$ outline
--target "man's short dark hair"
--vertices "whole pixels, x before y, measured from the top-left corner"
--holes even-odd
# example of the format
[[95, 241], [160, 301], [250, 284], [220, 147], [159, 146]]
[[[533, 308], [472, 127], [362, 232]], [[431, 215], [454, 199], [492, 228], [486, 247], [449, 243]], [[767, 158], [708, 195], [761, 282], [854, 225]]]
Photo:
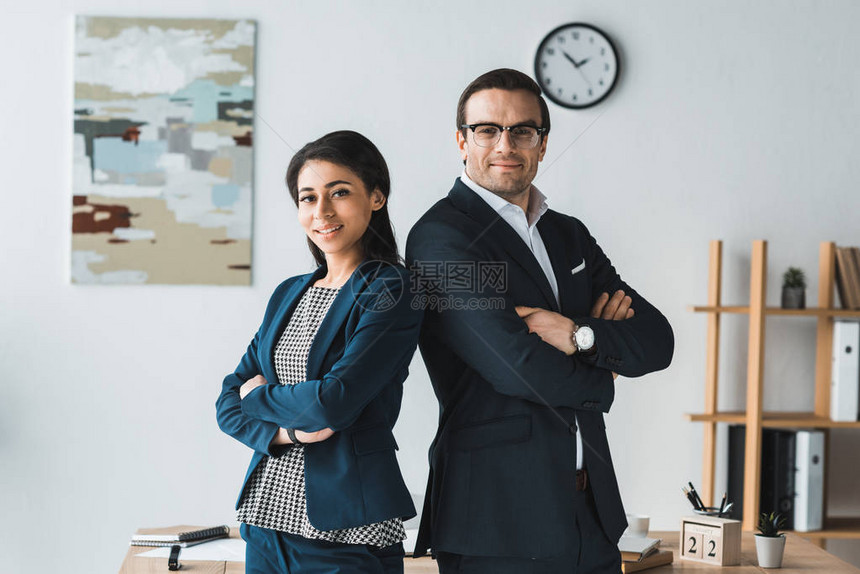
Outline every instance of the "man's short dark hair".
[[525, 90], [536, 95], [541, 111], [541, 127], [545, 128], [544, 136], [550, 132], [550, 119], [548, 107], [542, 95], [539, 85], [527, 75], [514, 69], [500, 68], [486, 73], [473, 80], [462, 93], [458, 102], [456, 122], [456, 129], [465, 133], [461, 126], [466, 123], [465, 112], [466, 104], [473, 94], [487, 89], [518, 90]]

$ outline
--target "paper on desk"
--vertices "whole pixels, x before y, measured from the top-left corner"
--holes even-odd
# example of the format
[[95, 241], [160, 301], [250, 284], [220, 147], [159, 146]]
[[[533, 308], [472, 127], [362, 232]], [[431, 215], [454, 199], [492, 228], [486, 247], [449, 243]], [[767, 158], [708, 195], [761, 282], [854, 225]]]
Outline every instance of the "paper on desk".
[[[222, 561], [245, 562], [245, 541], [239, 538], [223, 538], [181, 549], [179, 561]], [[171, 547], [160, 547], [136, 555], [141, 557], [162, 558], [169, 558]]]
[[[245, 540], [234, 538], [223, 538], [181, 549], [180, 562], [184, 560], [193, 561], [226, 561], [245, 562]], [[170, 547], [160, 547], [149, 551], [138, 554], [135, 556], [154, 558], [168, 558], [170, 553]], [[411, 554], [416, 542], [418, 529], [407, 529], [406, 533], [407, 537], [402, 543], [407, 553]]]

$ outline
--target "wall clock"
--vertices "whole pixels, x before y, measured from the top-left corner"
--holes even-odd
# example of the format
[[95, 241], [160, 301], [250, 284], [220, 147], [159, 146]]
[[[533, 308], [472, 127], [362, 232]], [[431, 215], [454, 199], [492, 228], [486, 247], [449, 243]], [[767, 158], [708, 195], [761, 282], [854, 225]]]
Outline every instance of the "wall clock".
[[619, 72], [619, 58], [614, 45], [606, 34], [594, 26], [583, 23], [571, 23], [559, 27], [549, 33], [540, 44], [535, 57], [535, 76], [545, 95], [555, 103], [568, 108], [579, 109], [593, 106], [605, 99], [615, 86]]

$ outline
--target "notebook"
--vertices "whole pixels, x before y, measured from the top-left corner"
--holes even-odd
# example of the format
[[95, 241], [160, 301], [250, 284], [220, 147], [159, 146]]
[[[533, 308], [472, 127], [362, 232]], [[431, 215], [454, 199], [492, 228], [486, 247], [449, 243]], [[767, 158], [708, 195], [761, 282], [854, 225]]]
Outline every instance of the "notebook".
[[177, 545], [183, 547], [191, 546], [212, 540], [229, 536], [230, 528], [224, 524], [220, 526], [178, 533], [168, 534], [134, 534], [130, 542], [131, 546], [170, 546]]
[[618, 548], [622, 556], [622, 560], [627, 561], [637, 561], [655, 552], [662, 539], [642, 537], [622, 536], [618, 543]]

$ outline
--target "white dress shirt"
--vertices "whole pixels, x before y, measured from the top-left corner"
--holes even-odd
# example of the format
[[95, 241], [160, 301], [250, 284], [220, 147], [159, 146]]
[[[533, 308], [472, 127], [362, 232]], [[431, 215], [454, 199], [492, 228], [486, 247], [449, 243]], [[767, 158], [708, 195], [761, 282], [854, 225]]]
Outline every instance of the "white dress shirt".
[[[470, 179], [464, 169], [459, 179], [480, 197], [504, 219], [516, 232], [531, 251], [544, 273], [550, 285], [559, 308], [561, 307], [559, 297], [558, 286], [545, 245], [536, 226], [541, 217], [548, 209], [546, 196], [531, 184], [527, 212], [492, 192], [482, 187]], [[583, 462], [581, 434], [576, 432], [576, 468], [581, 470]]]

